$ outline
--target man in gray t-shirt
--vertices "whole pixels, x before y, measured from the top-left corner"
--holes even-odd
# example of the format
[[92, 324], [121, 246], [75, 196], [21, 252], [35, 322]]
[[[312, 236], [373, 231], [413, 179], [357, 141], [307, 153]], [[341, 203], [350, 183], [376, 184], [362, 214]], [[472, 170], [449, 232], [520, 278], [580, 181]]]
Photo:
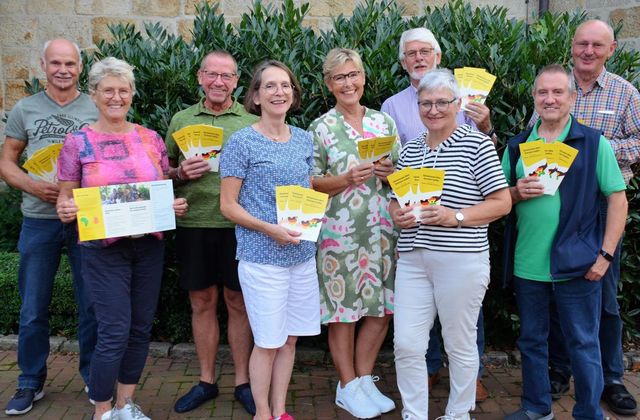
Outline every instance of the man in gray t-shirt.
[[47, 77], [47, 86], [45, 91], [23, 99], [16, 104], [9, 115], [5, 131], [6, 136], [0, 159], [0, 172], [6, 183], [23, 192], [22, 210], [23, 220], [18, 247], [20, 254], [20, 264], [18, 276], [19, 289], [22, 302], [19, 325], [18, 362], [21, 372], [16, 393], [6, 406], [5, 413], [9, 415], [23, 414], [31, 410], [33, 402], [44, 397], [43, 389], [47, 374], [46, 362], [49, 351], [49, 304], [51, 300], [53, 284], [63, 248], [67, 250], [73, 273], [75, 294], [79, 310], [78, 338], [80, 350], [80, 374], [88, 384], [89, 365], [96, 341], [96, 325], [94, 316], [84, 295], [82, 279], [80, 275], [80, 258], [75, 225], [63, 225], [58, 218], [55, 205], [59, 190], [57, 185], [26, 173], [18, 165], [24, 150], [28, 158], [41, 149], [50, 145], [63, 142], [67, 134], [77, 130], [97, 119], [97, 110], [90, 97], [78, 91], [77, 83], [82, 67], [79, 49], [75, 44], [63, 38], [46, 42], [40, 64]]

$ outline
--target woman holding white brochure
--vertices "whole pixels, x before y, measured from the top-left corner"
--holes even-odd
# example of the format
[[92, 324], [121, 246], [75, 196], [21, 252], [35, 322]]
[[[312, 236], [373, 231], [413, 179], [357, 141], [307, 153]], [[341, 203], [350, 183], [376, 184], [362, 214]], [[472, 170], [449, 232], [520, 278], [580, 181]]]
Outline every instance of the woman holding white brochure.
[[[164, 257], [164, 245], [161, 231], [150, 234], [81, 242], [81, 265], [89, 302], [95, 312], [98, 329], [97, 343], [90, 365], [89, 398], [95, 401], [94, 419], [103, 420], [112, 418], [129, 419], [148, 419], [133, 401], [133, 394], [146, 362], [152, 325], [160, 290]], [[108, 57], [94, 64], [88, 74], [88, 88], [99, 112], [98, 121], [68, 135], [61, 150], [58, 161], [58, 177], [60, 188], [56, 211], [63, 223], [75, 222], [78, 210], [73, 200], [72, 189], [80, 187], [91, 187], [161, 180], [166, 178], [169, 167], [164, 143], [157, 133], [126, 120], [135, 90], [133, 67], [119, 59]], [[187, 211], [186, 199], [176, 199], [172, 205], [178, 217]], [[112, 408], [113, 390], [117, 381], [116, 405]]]
[[285, 124], [287, 113], [298, 108], [301, 101], [300, 85], [287, 66], [275, 60], [268, 60], [257, 66], [243, 104], [247, 111], [260, 116], [260, 121], [232, 134], [223, 150], [220, 162], [221, 188], [220, 208], [225, 217], [236, 224], [238, 273], [255, 345], [251, 355], [249, 367], [251, 389], [256, 405], [256, 420], [268, 420], [274, 418], [289, 420], [293, 417], [285, 412], [286, 396], [294, 361], [297, 337], [320, 334], [319, 299], [315, 258], [315, 242], [300, 240], [300, 234], [277, 223], [276, 187], [294, 185], [309, 188], [313, 157], [312, 137], [304, 130]]
[[460, 92], [453, 74], [447, 70], [432, 70], [423, 77], [418, 88], [420, 116], [428, 131], [405, 145], [396, 168], [431, 168], [445, 171], [440, 204], [423, 206], [417, 219], [411, 206], [401, 206], [394, 197], [390, 206], [394, 223], [402, 229], [398, 244], [399, 255], [395, 287], [394, 346], [397, 380], [403, 403], [402, 419], [419, 420], [428, 419], [428, 376], [425, 357], [429, 342], [429, 334], [436, 316], [440, 318], [445, 349], [449, 357], [450, 393], [445, 415], [449, 419], [469, 419], [469, 411], [474, 408], [479, 359], [476, 343], [476, 325], [483, 298], [489, 283], [489, 249], [487, 230], [489, 223], [507, 214], [511, 207], [511, 200], [494, 145], [489, 137], [465, 124], [458, 126], [455, 117], [460, 108]]

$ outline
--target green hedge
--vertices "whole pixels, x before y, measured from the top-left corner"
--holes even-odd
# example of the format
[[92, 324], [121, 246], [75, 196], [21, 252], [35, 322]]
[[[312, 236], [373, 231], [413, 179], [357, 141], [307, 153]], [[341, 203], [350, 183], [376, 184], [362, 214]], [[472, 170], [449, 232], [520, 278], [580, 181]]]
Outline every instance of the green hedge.
[[[236, 25], [228, 24], [215, 6], [203, 3], [198, 6], [191, 41], [169, 33], [158, 23], [150, 23], [140, 32], [132, 25], [110, 26], [113, 40], [99, 42], [95, 51], [83, 58], [86, 64], [80, 83], [85, 84], [87, 68], [97, 59], [112, 55], [134, 64], [138, 94], [134, 100], [130, 116], [133, 121], [154, 129], [164, 136], [171, 117], [178, 111], [196, 102], [201, 94], [195, 75], [202, 57], [211, 49], [227, 49], [238, 59], [241, 79], [236, 95], [241, 96], [256, 64], [266, 58], [279, 59], [289, 65], [303, 85], [303, 108], [289, 119], [292, 124], [304, 127], [332, 106], [333, 99], [322, 82], [322, 62], [329, 49], [337, 46], [355, 48], [362, 54], [367, 75], [367, 84], [362, 103], [378, 110], [383, 100], [406, 86], [409, 81], [397, 60], [398, 42], [403, 30], [422, 25], [433, 30], [443, 49], [442, 66], [452, 68], [467, 66], [483, 67], [499, 77], [487, 102], [500, 138], [499, 149], [503, 149], [505, 139], [524, 129], [532, 110], [531, 87], [536, 71], [544, 65], [556, 62], [569, 65], [571, 39], [577, 25], [587, 17], [584, 13], [545, 14], [532, 24], [509, 17], [505, 7], [474, 7], [457, 0], [439, 8], [427, 7], [422, 15], [403, 19], [403, 8], [391, 0], [366, 0], [355, 8], [351, 17], [337, 16], [330, 29], [316, 33], [302, 21], [309, 10], [309, 4], [296, 5], [293, 0], [286, 0], [279, 8], [255, 2]], [[502, 226], [500, 222], [491, 225], [490, 236], [492, 245], [493, 281], [485, 300], [487, 342], [494, 347], [513, 346], [519, 324], [512, 291], [500, 289], [499, 263]], [[640, 288], [639, 276], [640, 240], [638, 178], [629, 191], [630, 213], [625, 242], [620, 299], [627, 335], [639, 336]], [[156, 337], [172, 341], [184, 341], [190, 338], [188, 298], [176, 285], [175, 266], [170, 240], [168, 258], [155, 332]], [[619, 47], [606, 68], [636, 83], [639, 75], [640, 53]], [[0, 199], [0, 215], [12, 213], [16, 208], [6, 204], [12, 201]], [[5, 219], [3, 223], [15, 233], [19, 222]], [[30, 92], [42, 88], [36, 79], [27, 85]], [[0, 246], [10, 250], [12, 245], [5, 240]], [[4, 275], [0, 282], [7, 283]]]

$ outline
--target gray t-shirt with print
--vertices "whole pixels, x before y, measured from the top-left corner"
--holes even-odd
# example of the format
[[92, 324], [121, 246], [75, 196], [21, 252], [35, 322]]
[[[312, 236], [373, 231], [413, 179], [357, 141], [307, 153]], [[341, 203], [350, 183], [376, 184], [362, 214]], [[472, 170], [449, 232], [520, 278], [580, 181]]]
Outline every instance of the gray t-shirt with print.
[[[63, 106], [59, 105], [43, 91], [19, 101], [9, 114], [5, 129], [5, 136], [26, 142], [26, 150], [27, 158], [31, 157], [38, 150], [52, 144], [63, 142], [67, 134], [75, 131], [97, 120], [98, 114], [95, 105], [89, 96], [83, 93], [71, 102]], [[35, 196], [23, 192], [22, 211], [24, 216], [45, 219], [54, 219], [58, 217], [55, 210], [55, 206], [41, 200]]]

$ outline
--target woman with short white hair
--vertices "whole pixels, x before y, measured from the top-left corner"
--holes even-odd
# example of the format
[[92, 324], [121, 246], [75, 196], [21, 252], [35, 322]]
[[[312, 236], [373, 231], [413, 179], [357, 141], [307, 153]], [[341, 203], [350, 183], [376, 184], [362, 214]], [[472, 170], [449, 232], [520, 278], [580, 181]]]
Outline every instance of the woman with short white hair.
[[[163, 232], [148, 234], [80, 242], [82, 271], [88, 300], [96, 315], [97, 326], [97, 342], [90, 365], [89, 396], [95, 403], [94, 420], [121, 419], [149, 419], [133, 401], [133, 395], [146, 362], [152, 326], [160, 291], [164, 258]], [[170, 170], [163, 139], [154, 131], [126, 120], [135, 92], [133, 66], [112, 56], [93, 64], [88, 77], [89, 91], [99, 113], [98, 121], [66, 136], [58, 161], [58, 175], [60, 190], [57, 205], [58, 216], [63, 223], [76, 222], [78, 208], [73, 200], [72, 189], [82, 187], [100, 187], [109, 185], [164, 180]], [[186, 199], [175, 199], [173, 205], [176, 215], [183, 215], [187, 209]], [[117, 382], [115, 407], [112, 407], [113, 391]]]
[[489, 223], [507, 214], [511, 207], [511, 199], [495, 148], [490, 138], [465, 124], [458, 126], [456, 116], [461, 102], [459, 89], [453, 75], [447, 70], [433, 70], [424, 76], [418, 87], [420, 116], [428, 131], [405, 145], [396, 168], [432, 168], [446, 171], [441, 204], [424, 206], [418, 219], [413, 215], [411, 207], [401, 207], [395, 198], [389, 207], [394, 223], [402, 229], [398, 244], [399, 257], [397, 265], [395, 289], [394, 346], [397, 380], [403, 403], [403, 420], [423, 420], [428, 418], [428, 395], [425, 356], [429, 343], [429, 332], [437, 315], [440, 319], [445, 348], [449, 357], [450, 393], [445, 415], [446, 419], [469, 419], [469, 411], [475, 407], [475, 396], [479, 359], [476, 344], [476, 322], [489, 281], [489, 249], [487, 230]]

